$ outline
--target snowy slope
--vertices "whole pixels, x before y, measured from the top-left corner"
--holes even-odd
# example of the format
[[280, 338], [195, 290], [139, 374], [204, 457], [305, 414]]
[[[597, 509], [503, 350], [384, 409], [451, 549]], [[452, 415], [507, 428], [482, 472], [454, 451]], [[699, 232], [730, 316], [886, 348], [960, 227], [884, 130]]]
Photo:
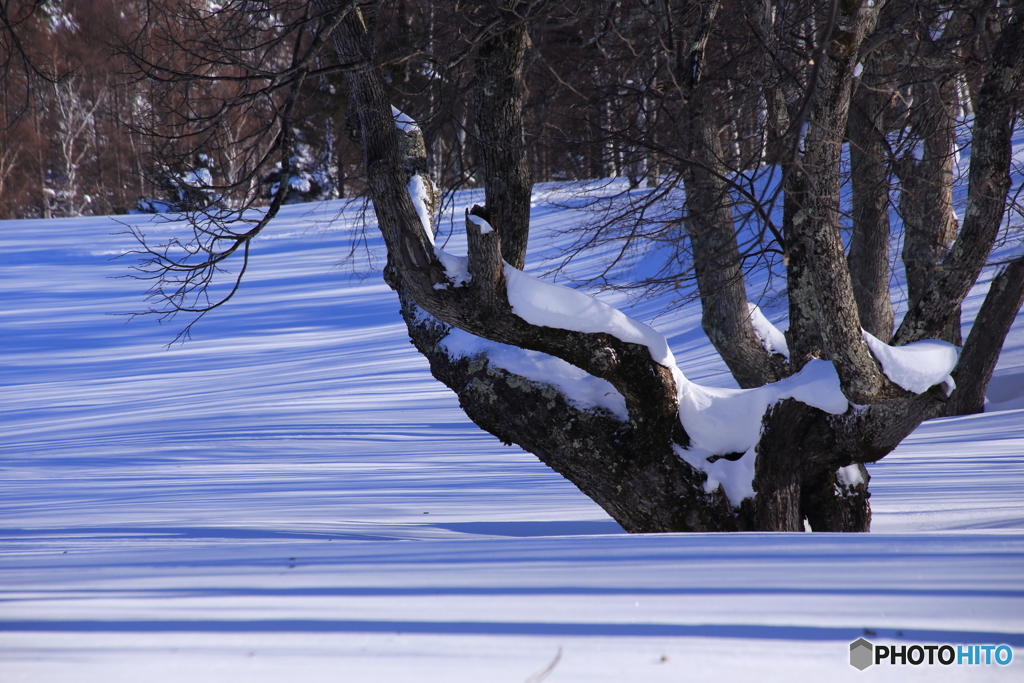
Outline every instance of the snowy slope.
[[[193, 342], [165, 349], [181, 325], [111, 316], [140, 309], [141, 283], [120, 278], [129, 263], [110, 259], [132, 245], [114, 218], [0, 222], [0, 595], [0, 682], [13, 681], [526, 681], [561, 655], [545, 681], [768, 680], [857, 679], [1015, 680], [1024, 666], [1024, 408], [1018, 405], [1024, 392], [1024, 322], [1013, 329], [990, 393], [992, 413], [924, 424], [893, 454], [872, 468], [874, 534], [626, 536], [600, 509], [529, 454], [501, 445], [467, 421], [452, 394], [433, 379], [403, 333], [395, 296], [363, 260], [340, 265], [362, 225], [359, 203], [288, 206], [256, 244], [250, 273], [237, 299], [199, 324]], [[862, 635], [881, 643], [1008, 643], [1018, 657], [1008, 666], [877, 666], [861, 674], [847, 664], [848, 643]], [[700, 330], [698, 306], [655, 317], [665, 303], [653, 300], [629, 310], [667, 336], [682, 370], [693, 380], [728, 388], [730, 381]], [[540, 270], [568, 241], [563, 231], [582, 217], [563, 208], [573, 193], [551, 185], [538, 189], [531, 260]], [[379, 266], [381, 247], [370, 223], [366, 238]], [[985, 291], [981, 285], [964, 308], [970, 317]], [[443, 248], [456, 255], [464, 249], [456, 236]], [[612, 294], [601, 298], [620, 306], [626, 298]], [[174, 225], [153, 225], [151, 231], [167, 234]], [[573, 265], [584, 271], [600, 254]]]

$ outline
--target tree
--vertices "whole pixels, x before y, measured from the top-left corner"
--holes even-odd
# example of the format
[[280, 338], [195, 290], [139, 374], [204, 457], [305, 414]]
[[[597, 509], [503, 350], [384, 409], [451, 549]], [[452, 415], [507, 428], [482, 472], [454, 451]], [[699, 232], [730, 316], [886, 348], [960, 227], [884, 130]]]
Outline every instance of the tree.
[[[1007, 332], [1024, 298], [1023, 255], [1000, 270], [953, 371], [958, 387], [947, 397], [946, 366], [922, 386], [911, 386], [893, 367], [894, 348], [862, 333], [862, 319], [880, 333], [890, 323], [884, 305], [871, 308], [889, 274], [886, 204], [878, 198], [893, 173], [903, 178], [905, 224], [939, 209], [942, 226], [930, 252], [907, 259], [921, 274], [892, 342], [898, 347], [945, 335], [998, 240], [1008, 199], [1012, 133], [1024, 88], [1024, 1], [948, 21], [990, 41], [972, 91], [971, 163], [963, 219], [949, 247], [949, 204], [929, 208], [925, 193], [946, 197], [949, 97], [944, 78], [905, 127], [878, 122], [891, 114], [872, 96], [887, 79], [902, 87], [923, 62], [894, 66], [884, 47], [911, 24], [900, 2], [760, 3], [747, 11], [745, 27], [723, 20], [724, 1], [657, 0], [600, 4], [597, 11], [626, 17], [587, 39], [579, 7], [541, 0], [498, 0], [462, 3], [450, 20], [459, 39], [447, 55], [451, 64], [469, 63], [471, 128], [485, 203], [466, 215], [468, 256], [457, 259], [435, 247], [432, 221], [438, 201], [422, 129], [391, 104], [396, 93], [385, 71], [409, 56], [384, 52], [377, 32], [387, 25], [388, 3], [317, 0], [273, 5], [277, 21], [262, 25], [244, 5], [226, 4], [200, 23], [215, 36], [221, 25], [254, 41], [235, 51], [227, 41], [175, 39], [157, 53], [136, 42], [131, 52], [169, 56], [135, 60], [142, 74], [167, 84], [167, 112], [194, 111], [189, 87], [230, 88], [167, 140], [185, 150], [188, 140], [210, 140], [218, 121], [263, 110], [251, 172], [279, 161], [287, 173], [305, 81], [312, 75], [342, 73], [348, 96], [347, 126], [364, 153], [367, 189], [389, 254], [384, 277], [398, 295], [411, 339], [474, 422], [502, 440], [527, 449], [590, 496], [628, 531], [795, 530], [867, 531], [870, 521], [865, 464], [881, 459], [923, 420], [943, 414], [951, 403], [975, 411]], [[697, 387], [681, 375], [662, 336], [590, 297], [524, 276], [532, 182], [524, 99], [531, 27], [572, 26], [582, 47], [605, 41], [578, 72], [604, 90], [610, 81], [592, 74], [631, 49], [644, 60], [643, 37], [657, 51], [647, 71], [625, 64], [633, 85], [617, 77], [621, 102], [635, 102], [643, 116], [589, 109], [601, 148], [656, 161], [660, 186], [650, 195], [666, 206], [681, 195], [684, 202], [656, 228], [686, 247], [671, 262], [693, 268], [704, 313], [703, 327], [745, 392], [729, 400]], [[206, 299], [222, 264], [241, 254], [287, 197], [288, 183], [280, 183], [264, 218], [241, 229], [222, 212], [194, 213], [195, 239], [190, 243], [143, 247], [142, 277], [154, 278], [155, 314], [202, 313], [229, 300], [245, 266], [229, 281], [227, 294]], [[608, 384], [622, 402], [621, 410], [589, 404], [553, 383], [507, 368], [492, 357], [497, 343], [521, 355], [545, 354]], [[790, 326], [782, 345], [747, 301], [744, 266], [780, 253], [788, 292]], [[843, 244], [843, 147], [854, 146], [853, 247]], [[781, 174], [773, 185], [782, 210], [761, 198], [742, 174], [768, 159]], [[902, 157], [888, 149], [894, 127], [938, 150], [894, 171]], [[758, 404], [743, 424], [715, 424], [714, 408]], [[756, 227], [757, 250], [740, 249], [738, 233]], [[816, 377], [833, 388], [814, 397], [801, 389]], [[634, 222], [628, 229], [639, 241], [651, 235]], [[717, 41], [745, 49], [710, 50]], [[932, 345], [952, 359], [952, 346]], [[734, 110], [711, 106], [731, 99]], [[190, 59], [175, 63], [175, 49]]]
[[106, 47], [111, 24], [130, 25], [138, 13], [139, 4], [106, 0], [11, 0], [0, 5], [0, 150], [0, 193], [0, 218], [24, 218], [77, 215], [81, 213], [123, 213], [133, 205], [140, 194], [140, 174], [134, 166], [134, 147], [141, 141], [120, 123], [130, 120], [139, 95], [122, 82], [123, 63]]

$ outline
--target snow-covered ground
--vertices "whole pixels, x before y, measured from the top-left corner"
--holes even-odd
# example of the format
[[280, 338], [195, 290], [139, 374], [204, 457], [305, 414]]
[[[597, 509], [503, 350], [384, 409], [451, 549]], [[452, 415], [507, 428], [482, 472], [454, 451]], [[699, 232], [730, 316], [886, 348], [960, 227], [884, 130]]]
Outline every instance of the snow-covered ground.
[[[109, 259], [132, 246], [113, 217], [0, 223], [0, 682], [88, 681], [546, 681], [820, 680], [1019, 680], [1024, 666], [1024, 316], [1011, 333], [990, 390], [990, 413], [926, 423], [872, 471], [873, 534], [625, 535], [596, 505], [525, 452], [503, 446], [467, 421], [452, 394], [434, 380], [404, 334], [395, 296], [364, 261], [340, 264], [361, 224], [358, 202], [287, 206], [257, 242], [247, 279], [235, 301], [203, 319], [189, 343], [165, 348], [183, 324], [112, 316], [141, 309], [142, 284], [122, 276], [131, 261]], [[877, 665], [861, 673], [848, 664], [849, 644], [861, 636], [877, 644], [1009, 644], [1016, 658], [1007, 665]], [[710, 386], [730, 387], [730, 380], [700, 330], [697, 305], [658, 316], [665, 301], [646, 301], [628, 311], [665, 334], [685, 376]], [[569, 240], [563, 231], [582, 217], [554, 205], [571, 203], [573, 194], [549, 185], [538, 190], [531, 261], [537, 275]], [[370, 223], [366, 238], [379, 263], [381, 246]], [[981, 285], [964, 307], [968, 321], [980, 303]], [[781, 312], [759, 301], [767, 318], [778, 323]], [[625, 296], [606, 293], [604, 301], [624, 306]], [[463, 254], [458, 237], [443, 248]], [[573, 264], [584, 272], [597, 256]], [[148, 228], [167, 235], [173, 224]]]

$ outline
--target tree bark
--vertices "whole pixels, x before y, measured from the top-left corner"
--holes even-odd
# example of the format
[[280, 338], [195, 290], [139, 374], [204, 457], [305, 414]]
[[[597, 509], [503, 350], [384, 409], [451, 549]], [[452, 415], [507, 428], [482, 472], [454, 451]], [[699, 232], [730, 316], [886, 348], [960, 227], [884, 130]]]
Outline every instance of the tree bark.
[[888, 104], [886, 95], [863, 85], [857, 89], [850, 110], [847, 131], [850, 152], [852, 203], [852, 235], [848, 259], [855, 298], [862, 328], [881, 340], [887, 342], [892, 338], [895, 316], [889, 291], [891, 271], [889, 257], [890, 239], [888, 146], [885, 136], [884, 116]]
[[817, 58], [822, 59], [817, 82], [813, 84], [811, 115], [800, 161], [804, 182], [802, 204], [787, 227], [794, 246], [798, 245], [806, 250], [806, 259], [821, 308], [819, 327], [823, 341], [839, 375], [842, 391], [853, 403], [866, 404], [900, 395], [901, 391], [885, 377], [863, 341], [858, 309], [839, 227], [841, 151], [852, 91], [852, 73], [864, 36], [872, 30], [877, 19], [878, 7], [840, 3], [833, 6], [838, 15], [827, 38], [829, 48]]
[[1024, 82], [1024, 2], [1017, 0], [1013, 6], [1013, 14], [998, 41], [985, 75], [976, 103], [968, 186], [968, 196], [960, 233], [937, 271], [928, 281], [919, 298], [910, 307], [894, 337], [894, 344], [901, 345], [923, 339], [939, 337], [957, 314], [961, 304], [983, 268], [998, 234], [1010, 185], [1009, 171], [1012, 127]]
[[823, 313], [813, 277], [806, 243], [798, 239], [794, 230], [795, 220], [806, 201], [806, 181], [803, 171], [794, 165], [786, 176], [784, 189], [783, 228], [786, 241], [785, 259], [789, 317], [789, 326], [785, 334], [790, 355], [790, 364], [794, 372], [799, 372], [811, 358], [828, 358], [829, 354], [821, 334], [820, 323]]
[[[904, 225], [902, 256], [908, 289], [908, 302], [911, 307], [919, 300], [957, 235], [958, 223], [953, 212], [953, 160], [955, 145], [955, 122], [951, 110], [955, 105], [956, 92], [951, 78], [942, 78], [938, 81], [917, 83], [913, 88], [913, 106], [911, 110], [911, 131], [913, 143], [920, 143], [920, 159], [915, 159], [911, 152], [896, 161], [894, 168], [901, 181], [900, 207]], [[961, 345], [959, 307], [942, 333], [943, 339], [957, 345]]]
[[[478, 138], [477, 154], [482, 170], [486, 201], [486, 210], [492, 226], [501, 236], [502, 255], [507, 263], [520, 270], [525, 266], [530, 217], [530, 204], [533, 182], [523, 139], [522, 104], [522, 78], [527, 40], [526, 25], [516, 20], [510, 27], [497, 31], [482, 44], [476, 62], [475, 126]], [[508, 21], [509, 17], [502, 15], [502, 20]]]
[[674, 87], [678, 88], [683, 100], [678, 132], [684, 155], [682, 175], [686, 196], [685, 228], [693, 250], [693, 261], [702, 308], [703, 329], [741, 387], [750, 388], [776, 381], [786, 375], [785, 359], [780, 355], [768, 353], [752, 326], [732, 210], [733, 205], [715, 112], [711, 104], [715, 94], [699, 80], [707, 39], [720, 1], [702, 3], [695, 20], [684, 21], [669, 10], [664, 13], [663, 24], [668, 44], [674, 47], [673, 65]]
[[985, 392], [999, 357], [1003, 342], [1024, 302], [1024, 256], [1020, 256], [1009, 263], [994, 279], [961, 352], [959, 363], [952, 374], [957, 386], [952, 395], [946, 411], [946, 415], [962, 415], [979, 413], [984, 410]]

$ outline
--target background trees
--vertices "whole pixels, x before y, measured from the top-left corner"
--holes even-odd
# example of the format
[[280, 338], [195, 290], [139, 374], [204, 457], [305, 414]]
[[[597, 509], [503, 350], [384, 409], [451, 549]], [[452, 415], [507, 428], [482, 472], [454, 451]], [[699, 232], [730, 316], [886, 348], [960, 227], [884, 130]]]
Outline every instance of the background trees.
[[[1020, 107], [1024, 40], [1022, 3], [877, 3], [644, 0], [592, 3], [499, 0], [462, 3], [275, 0], [207, 6], [184, 2], [153, 3], [117, 34], [118, 54], [136, 94], [126, 138], [144, 140], [149, 181], [192, 217], [192, 238], [162, 245], [142, 244], [142, 276], [152, 280], [152, 313], [201, 315], [230, 299], [244, 270], [250, 243], [281, 205], [303, 188], [302, 150], [311, 150], [336, 187], [370, 196], [389, 251], [385, 278], [398, 293], [411, 338], [474, 421], [506, 442], [518, 443], [575, 483], [631, 531], [772, 529], [867, 530], [870, 520], [865, 464], [883, 457], [922, 420], [950, 411], [978, 410], [1003, 338], [1024, 298], [1020, 255], [1002, 270], [964, 347], [950, 398], [940, 381], [910, 390], [886, 374], [861, 330], [895, 346], [940, 337], [959, 343], [959, 304], [980, 274], [1005, 227], [1012, 134]], [[632, 189], [614, 197], [581, 233], [580, 248], [613, 240], [625, 260], [657, 244], [664, 258], [658, 271], [637, 283], [604, 284], [695, 291], [703, 304], [703, 327], [742, 388], [772, 395], [758, 434], [728, 447], [711, 437], [701, 410], [719, 400], [680, 376], [662, 339], [604, 306], [524, 279], [532, 179], [567, 179], [624, 176]], [[581, 405], [563, 390], [495, 365], [484, 346], [458, 354], [448, 345], [456, 332], [555, 357], [609, 383], [626, 404], [624, 415]], [[462, 265], [434, 247], [435, 180], [441, 185], [484, 187], [486, 202], [467, 217], [468, 258]], [[784, 345], [768, 342], [743, 276], [751, 268], [770, 268], [786, 295], [789, 323]], [[797, 401], [782, 389], [820, 370], [819, 358], [832, 361], [842, 407]], [[898, 327], [889, 289], [893, 268], [905, 269], [908, 285], [906, 311]], [[750, 471], [746, 495], [715, 483]], [[237, 256], [243, 263], [219, 286], [224, 266]], [[353, 153], [362, 157], [365, 176], [352, 178]], [[269, 208], [254, 219], [244, 210], [265, 201]], [[902, 263], [894, 263], [889, 250], [900, 241]], [[970, 173], [957, 157], [970, 150]]]
[[108, 48], [110, 32], [114, 26], [126, 26], [138, 19], [138, 4], [98, 1], [28, 2], [5, 1], [0, 19], [0, 150], [0, 218], [70, 216], [86, 213], [123, 213], [133, 207], [145, 188], [140, 163], [146, 142], [127, 125], [137, 116], [140, 89], [124, 80], [124, 63], [111, 55]]

